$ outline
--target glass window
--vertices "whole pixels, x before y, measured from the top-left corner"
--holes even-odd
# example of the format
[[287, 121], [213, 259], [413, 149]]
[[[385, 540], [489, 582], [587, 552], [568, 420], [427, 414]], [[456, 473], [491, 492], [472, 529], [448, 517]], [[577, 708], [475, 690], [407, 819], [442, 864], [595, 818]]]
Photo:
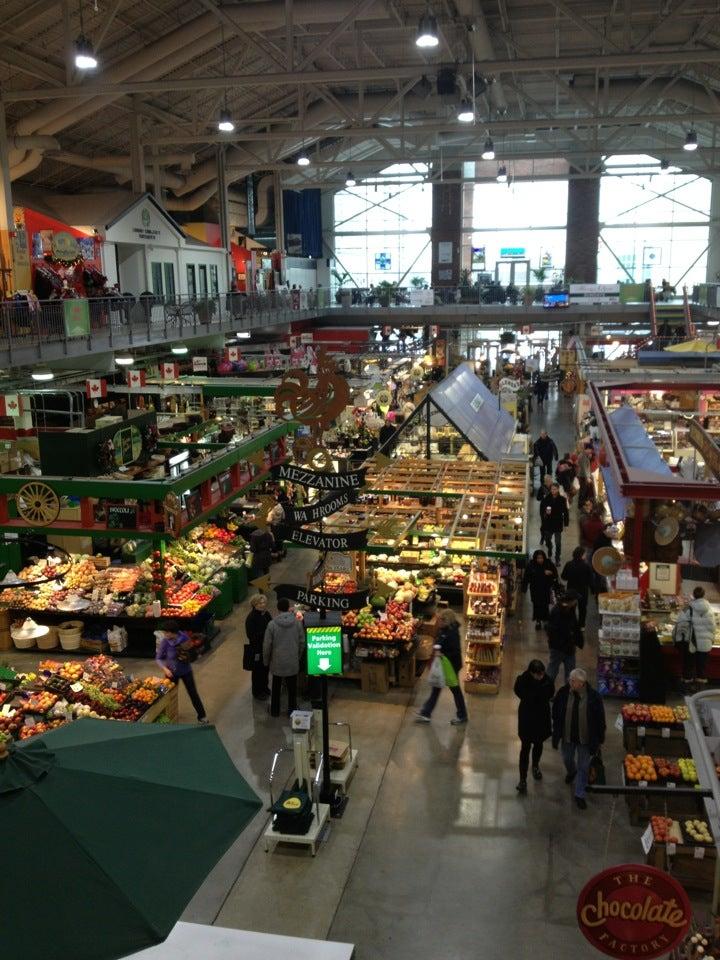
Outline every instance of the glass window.
[[162, 297], [163, 295], [163, 273], [162, 264], [158, 262], [151, 262], [151, 278], [152, 292], [155, 296]]
[[218, 273], [218, 269], [217, 265], [210, 265], [210, 290], [212, 295], [215, 296], [219, 293]]
[[207, 265], [200, 265], [198, 268], [199, 290], [199, 294], [201, 298], [207, 297], [208, 289]]
[[163, 264], [165, 296], [170, 299], [174, 298], [176, 293], [174, 271], [174, 264], [167, 262]]
[[187, 289], [188, 297], [195, 298], [197, 294], [195, 267], [194, 265], [188, 264], [186, 267]]

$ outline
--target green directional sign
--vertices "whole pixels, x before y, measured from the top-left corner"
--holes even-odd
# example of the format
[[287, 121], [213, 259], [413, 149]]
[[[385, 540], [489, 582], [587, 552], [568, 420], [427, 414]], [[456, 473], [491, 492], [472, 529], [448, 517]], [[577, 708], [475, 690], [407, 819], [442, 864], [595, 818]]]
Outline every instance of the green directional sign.
[[342, 674], [342, 630], [340, 626], [328, 626], [326, 627], [309, 627], [306, 632], [307, 648], [308, 674], [317, 676]]

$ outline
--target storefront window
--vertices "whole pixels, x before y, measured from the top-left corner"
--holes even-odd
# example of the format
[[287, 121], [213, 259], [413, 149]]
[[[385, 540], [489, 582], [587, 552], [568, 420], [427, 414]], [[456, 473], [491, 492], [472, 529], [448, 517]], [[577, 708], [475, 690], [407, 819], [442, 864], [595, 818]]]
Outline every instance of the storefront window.
[[208, 291], [207, 265], [201, 265], [198, 267], [199, 289], [199, 294], [201, 298], [207, 297]]
[[215, 296], [219, 293], [218, 275], [218, 267], [215, 265], [210, 265], [210, 290], [212, 295]]
[[661, 173], [658, 159], [644, 155], [608, 157], [605, 166], [618, 171], [632, 167], [635, 172], [622, 176], [608, 174], [602, 177], [600, 201], [601, 230], [598, 257], [598, 282], [643, 282], [649, 278], [656, 287], [665, 278], [680, 291], [682, 287], [705, 281], [706, 271], [711, 183], [708, 179], [683, 173], [677, 167]]
[[195, 298], [197, 294], [195, 266], [190, 264], [186, 266], [187, 290], [188, 297]]
[[151, 262], [151, 270], [152, 292], [155, 296], [162, 297], [164, 292], [163, 287], [163, 264], [156, 262]]
[[165, 296], [168, 298], [174, 298], [176, 293], [175, 285], [174, 266], [172, 263], [163, 263], [164, 275], [164, 286]]

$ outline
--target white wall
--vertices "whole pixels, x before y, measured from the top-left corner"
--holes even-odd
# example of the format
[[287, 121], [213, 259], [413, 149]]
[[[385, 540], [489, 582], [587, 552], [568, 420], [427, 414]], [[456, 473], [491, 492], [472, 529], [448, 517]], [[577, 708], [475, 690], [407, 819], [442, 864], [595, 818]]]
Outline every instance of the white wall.
[[121, 291], [137, 294], [146, 291], [149, 287], [149, 280], [146, 268], [145, 249], [141, 246], [133, 246], [121, 244], [118, 246], [119, 280]]
[[203, 246], [192, 246], [186, 243], [180, 247], [180, 274], [181, 290], [183, 294], [188, 294], [187, 281], [187, 266], [192, 264], [195, 268], [197, 294], [200, 295], [199, 276], [198, 267], [202, 265], [207, 266], [207, 273], [208, 295], [211, 295], [210, 266], [213, 265], [217, 268], [219, 293], [228, 293], [228, 284], [227, 255], [224, 250], [216, 248]]
[[286, 257], [285, 264], [286, 280], [291, 288], [293, 284], [298, 285], [302, 285], [303, 289], [309, 289], [317, 287], [317, 276], [316, 261], [311, 259], [299, 257]]
[[102, 273], [107, 277], [107, 284], [108, 288], [119, 282], [116, 258], [116, 245], [113, 243], [106, 243], [101, 244]]

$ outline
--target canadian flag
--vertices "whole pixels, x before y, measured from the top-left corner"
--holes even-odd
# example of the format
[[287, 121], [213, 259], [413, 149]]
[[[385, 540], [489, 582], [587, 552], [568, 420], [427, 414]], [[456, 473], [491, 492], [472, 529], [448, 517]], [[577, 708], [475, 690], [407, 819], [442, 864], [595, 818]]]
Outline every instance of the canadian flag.
[[91, 399], [99, 399], [107, 397], [107, 383], [105, 379], [88, 379], [86, 382], [86, 396]]
[[0, 416], [9, 417], [19, 417], [23, 412], [23, 399], [17, 394], [11, 394], [0, 396]]
[[173, 380], [179, 378], [179, 363], [165, 362], [161, 364], [161, 375], [163, 379]]
[[227, 350], [227, 360], [231, 362], [238, 362], [240, 358], [240, 352], [239, 348], [235, 347], [228, 347]]
[[140, 390], [146, 383], [146, 374], [144, 370], [130, 370], [127, 375], [127, 381], [130, 389]]

